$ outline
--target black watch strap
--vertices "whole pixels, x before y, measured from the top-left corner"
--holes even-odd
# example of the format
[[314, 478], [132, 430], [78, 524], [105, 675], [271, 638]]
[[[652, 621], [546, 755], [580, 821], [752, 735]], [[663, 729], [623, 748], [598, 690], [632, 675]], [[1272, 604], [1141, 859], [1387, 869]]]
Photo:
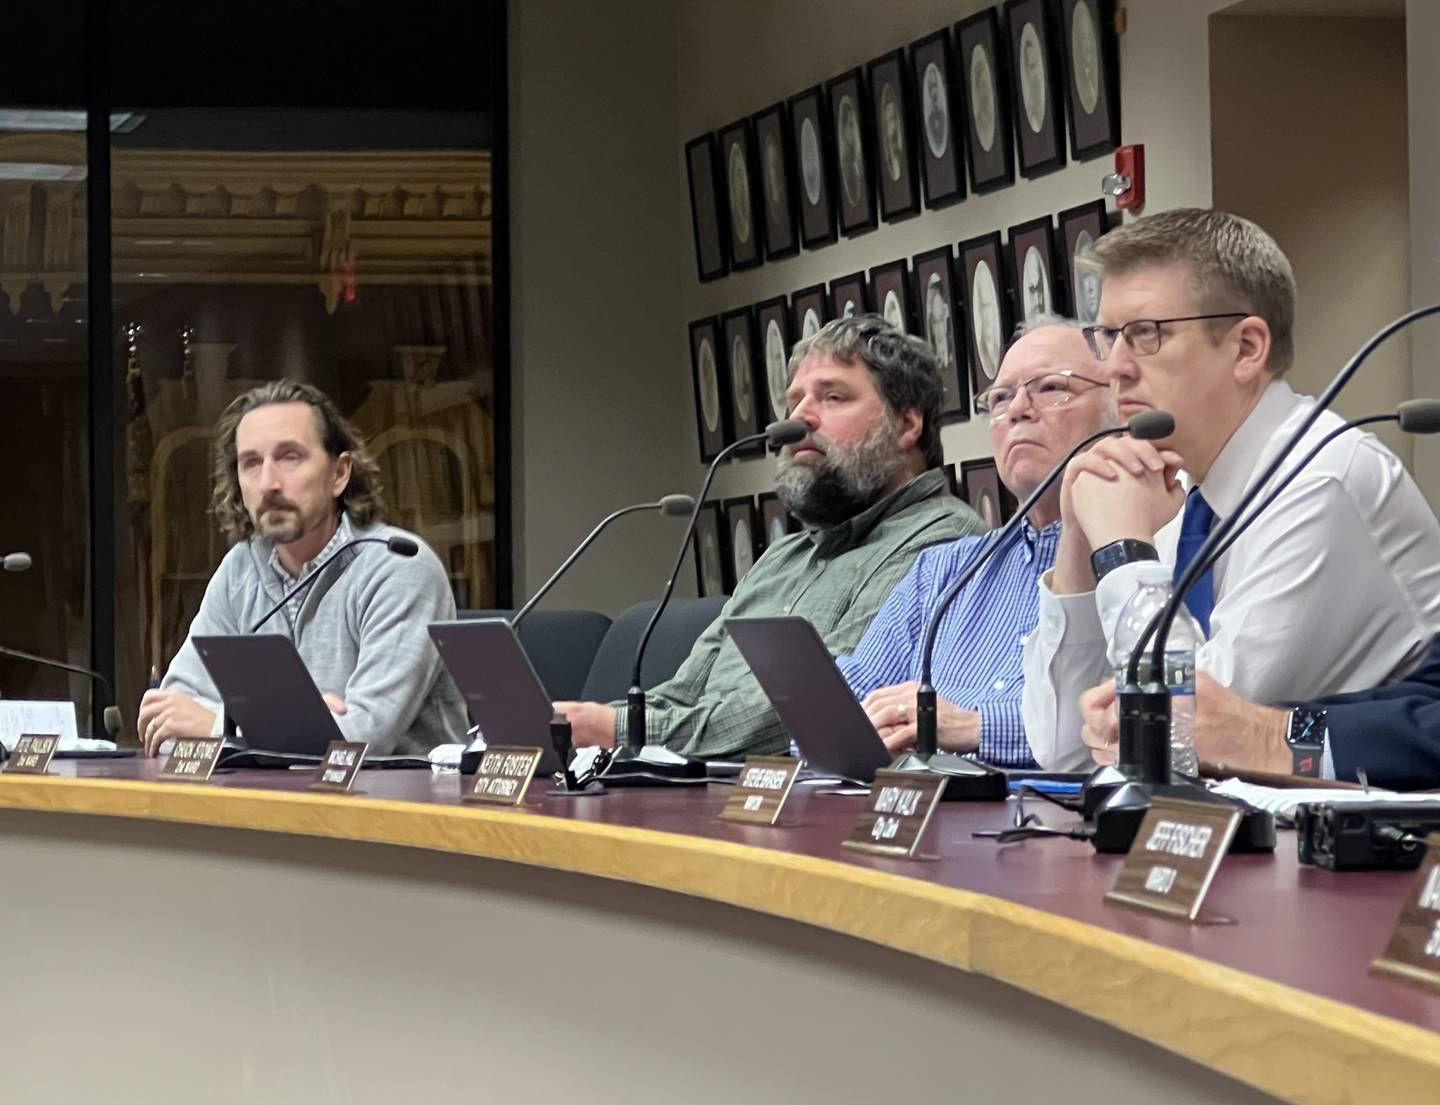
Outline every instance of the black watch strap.
[[1158, 561], [1159, 557], [1156, 548], [1147, 542], [1134, 539], [1122, 539], [1101, 547], [1092, 553], [1091, 564], [1097, 583], [1110, 572], [1126, 564], [1145, 561]]
[[1291, 709], [1286, 736], [1292, 758], [1292, 774], [1312, 778], [1320, 778], [1324, 748], [1328, 733], [1327, 711], [1323, 708], [1298, 706]]

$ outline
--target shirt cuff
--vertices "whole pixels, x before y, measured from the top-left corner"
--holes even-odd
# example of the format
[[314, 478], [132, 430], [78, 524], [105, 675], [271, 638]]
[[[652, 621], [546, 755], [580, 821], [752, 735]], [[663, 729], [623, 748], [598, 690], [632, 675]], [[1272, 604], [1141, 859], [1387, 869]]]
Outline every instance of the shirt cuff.
[[1050, 571], [1041, 576], [1038, 586], [1039, 595], [1037, 627], [1040, 631], [1040, 639], [1050, 641], [1064, 640], [1067, 645], [1091, 645], [1106, 640], [1098, 613], [1095, 592], [1055, 595], [1049, 588]]
[[1330, 740], [1327, 733], [1323, 746], [1321, 768], [1321, 778], [1328, 780], [1335, 780], [1337, 776]]

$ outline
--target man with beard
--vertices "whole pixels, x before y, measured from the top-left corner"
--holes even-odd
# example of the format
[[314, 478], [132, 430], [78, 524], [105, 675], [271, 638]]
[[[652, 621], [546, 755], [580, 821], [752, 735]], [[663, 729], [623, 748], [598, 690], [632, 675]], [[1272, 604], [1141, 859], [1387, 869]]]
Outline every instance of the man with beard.
[[194, 646], [194, 637], [242, 634], [343, 545], [358, 538], [406, 536], [420, 548], [414, 557], [400, 557], [372, 545], [355, 546], [323, 570], [324, 574], [267, 623], [266, 632], [289, 635], [347, 740], [367, 742], [371, 754], [423, 754], [439, 743], [463, 738], [466, 725], [465, 706], [427, 637], [429, 622], [455, 618], [455, 605], [444, 569], [435, 554], [413, 534], [385, 525], [378, 469], [360, 436], [325, 394], [309, 385], [283, 380], [258, 386], [234, 400], [221, 415], [215, 431], [213, 512], [232, 546], [209, 583], [187, 638], [158, 689], [146, 691], [136, 725], [143, 750], [152, 756], [171, 738], [218, 735], [222, 729], [220, 697]]
[[[834, 655], [852, 650], [894, 585], [905, 575], [921, 548], [983, 530], [973, 513], [948, 493], [939, 436], [942, 384], [929, 344], [900, 332], [875, 315], [834, 320], [793, 349], [786, 398], [791, 417], [805, 422], [812, 432], [805, 439], [784, 449], [778, 465], [777, 494], [806, 530], [773, 543], [745, 576], [715, 622], [707, 629], [675, 676], [647, 693], [647, 741], [686, 754], [711, 757], [782, 753], [788, 746], [787, 732], [724, 627], [727, 617], [799, 615], [813, 623]], [[558, 702], [554, 707], [569, 719], [575, 744], [609, 747], [624, 740], [625, 704]]]

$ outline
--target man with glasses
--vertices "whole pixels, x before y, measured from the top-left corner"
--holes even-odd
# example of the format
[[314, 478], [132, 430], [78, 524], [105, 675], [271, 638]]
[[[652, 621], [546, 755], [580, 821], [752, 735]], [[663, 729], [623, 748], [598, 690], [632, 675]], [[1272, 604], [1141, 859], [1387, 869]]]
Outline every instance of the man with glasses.
[[[1105, 440], [1071, 464], [1061, 484], [1063, 530], [1054, 568], [1040, 582], [1039, 621], [1025, 648], [1024, 721], [1038, 762], [1049, 769], [1083, 769], [1092, 759], [1081, 737], [1080, 693], [1113, 678], [1109, 646], [1120, 611], [1141, 584], [1178, 578], [1215, 524], [1233, 513], [1253, 476], [1267, 465], [1312, 409], [1313, 399], [1296, 394], [1282, 377], [1293, 361], [1294, 278], [1286, 256], [1263, 230], [1236, 216], [1210, 210], [1178, 209], [1138, 220], [1097, 240], [1090, 257], [1104, 279], [1098, 324], [1085, 332], [1108, 374], [1122, 420], [1147, 409], [1167, 410], [1177, 422], [1171, 438], [1153, 443], [1121, 438]], [[1440, 526], [1400, 461], [1370, 434], [1353, 429], [1338, 436], [1276, 498], [1187, 595], [1187, 603], [1208, 638], [1196, 660], [1218, 683], [1259, 701], [1304, 699], [1373, 686], [1410, 670], [1440, 626]], [[1327, 412], [1316, 421], [1295, 456], [1342, 423], [1339, 416]]]
[[[1035, 626], [1038, 578], [1052, 566], [1061, 532], [1058, 484], [1034, 507], [1022, 525], [1021, 536], [993, 558], [946, 612], [937, 634], [933, 676], [938, 694], [938, 741], [942, 748], [1008, 767], [1035, 766], [1020, 718], [1022, 638]], [[1076, 443], [1112, 422], [1102, 366], [1093, 359], [1077, 322], [1042, 316], [1024, 326], [1004, 357], [995, 385], [975, 397], [976, 413], [988, 420], [991, 445], [1000, 478], [1017, 497], [1025, 499]], [[853, 653], [838, 659], [839, 665], [888, 747], [897, 754], [915, 743], [915, 700], [921, 669], [920, 644], [924, 628], [942, 592], [979, 555], [987, 537], [971, 536], [925, 549], [885, 603]]]

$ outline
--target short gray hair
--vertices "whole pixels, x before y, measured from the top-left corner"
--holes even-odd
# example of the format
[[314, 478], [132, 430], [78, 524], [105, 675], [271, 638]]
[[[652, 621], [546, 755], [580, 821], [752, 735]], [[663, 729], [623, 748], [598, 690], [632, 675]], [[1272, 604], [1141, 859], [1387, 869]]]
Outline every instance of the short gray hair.
[[1088, 324], [1067, 316], [1054, 313], [1040, 312], [1020, 321], [1014, 328], [1001, 359], [1009, 352], [1020, 339], [1039, 330], [1054, 327], [1071, 329], [1083, 333]]
[[1241, 309], [1264, 320], [1270, 329], [1271, 349], [1267, 366], [1278, 377], [1293, 364], [1296, 285], [1291, 264], [1274, 239], [1256, 224], [1238, 216], [1213, 209], [1179, 208], [1140, 218], [1095, 240], [1080, 263], [1107, 277], [1178, 262], [1188, 267], [1199, 313], [1213, 313]]
[[928, 468], [943, 465], [943, 451], [940, 440], [940, 416], [944, 391], [934, 351], [927, 342], [899, 331], [880, 315], [864, 314], [830, 321], [815, 334], [796, 343], [790, 355], [786, 379], [792, 379], [801, 362], [812, 353], [826, 354], [841, 364], [852, 365], [859, 361], [867, 366], [889, 410], [896, 415], [914, 407], [922, 416], [922, 429], [917, 444]]

